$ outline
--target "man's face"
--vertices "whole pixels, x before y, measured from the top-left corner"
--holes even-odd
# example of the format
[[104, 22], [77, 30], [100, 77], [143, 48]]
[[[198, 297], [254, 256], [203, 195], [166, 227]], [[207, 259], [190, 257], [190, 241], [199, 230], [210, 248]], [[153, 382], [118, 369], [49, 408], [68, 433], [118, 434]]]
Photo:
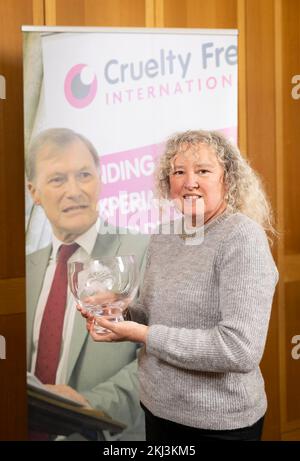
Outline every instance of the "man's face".
[[55, 236], [62, 241], [71, 242], [90, 228], [96, 221], [98, 216], [97, 207], [101, 186], [100, 177], [92, 155], [82, 141], [78, 139], [61, 148], [55, 147], [50, 144], [43, 147], [42, 151], [38, 153], [36, 163], [36, 172], [35, 179], [28, 186], [34, 202], [42, 206], [51, 224]]

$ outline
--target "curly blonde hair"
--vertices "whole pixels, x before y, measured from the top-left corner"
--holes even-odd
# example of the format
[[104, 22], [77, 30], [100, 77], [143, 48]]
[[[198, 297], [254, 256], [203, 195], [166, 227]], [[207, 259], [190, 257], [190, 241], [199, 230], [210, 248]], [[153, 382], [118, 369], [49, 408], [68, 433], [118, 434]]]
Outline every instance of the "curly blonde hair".
[[170, 190], [170, 185], [169, 176], [172, 170], [172, 162], [176, 154], [183, 152], [192, 146], [196, 146], [199, 144], [204, 144], [213, 148], [219, 162], [224, 169], [224, 179], [226, 187], [225, 199], [227, 204], [227, 209], [232, 212], [241, 212], [261, 225], [268, 234], [269, 239], [276, 234], [273, 224], [273, 215], [271, 206], [263, 187], [261, 180], [258, 175], [251, 167], [245, 158], [243, 158], [238, 148], [234, 145], [220, 133], [216, 131], [195, 130], [191, 131], [180, 132], [170, 137], [167, 141], [163, 155], [160, 157], [155, 176], [156, 182], [156, 191], [159, 198], [169, 198]]

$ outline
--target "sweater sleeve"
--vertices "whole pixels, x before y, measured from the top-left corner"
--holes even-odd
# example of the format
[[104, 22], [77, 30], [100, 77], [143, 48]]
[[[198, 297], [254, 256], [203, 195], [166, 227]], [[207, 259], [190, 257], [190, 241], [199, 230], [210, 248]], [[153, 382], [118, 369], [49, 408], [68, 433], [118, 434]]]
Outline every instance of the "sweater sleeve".
[[254, 223], [243, 223], [236, 228], [232, 235], [223, 242], [218, 264], [219, 278], [219, 303], [221, 315], [221, 321], [211, 329], [198, 329], [172, 328], [162, 325], [151, 325], [147, 339], [147, 352], [156, 356], [174, 366], [186, 369], [210, 372], [248, 372], [257, 367], [263, 354], [266, 338], [274, 291], [278, 278], [278, 273], [271, 254], [266, 236], [263, 230]]

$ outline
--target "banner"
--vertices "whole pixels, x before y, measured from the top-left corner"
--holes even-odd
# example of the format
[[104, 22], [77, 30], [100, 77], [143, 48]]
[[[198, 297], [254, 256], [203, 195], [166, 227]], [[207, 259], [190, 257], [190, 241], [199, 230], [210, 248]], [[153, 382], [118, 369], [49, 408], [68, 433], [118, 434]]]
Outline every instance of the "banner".
[[[136, 359], [139, 345], [132, 342], [97, 344], [88, 337], [85, 321], [76, 310], [76, 286], [84, 279], [89, 290], [94, 288], [94, 273], [80, 274], [85, 259], [135, 255], [139, 268], [134, 288], [136, 294], [145, 256], [147, 239], [118, 234], [120, 227], [146, 234], [151, 233], [158, 223], [158, 214], [155, 210], [153, 175], [156, 161], [163, 150], [166, 139], [177, 131], [208, 129], [220, 130], [233, 140], [237, 140], [237, 32], [233, 30], [183, 30], [48, 28], [24, 27], [24, 103], [25, 151], [27, 168], [26, 217], [27, 355], [28, 380], [35, 383], [35, 395], [29, 394], [29, 424], [33, 440], [44, 439], [50, 434], [61, 437], [80, 432], [79, 440], [144, 440], [144, 415], [140, 407]], [[86, 415], [86, 404], [95, 411], [101, 411], [95, 424], [88, 426], [83, 423], [81, 411]], [[114, 317], [114, 310], [123, 308], [107, 302], [96, 306], [108, 310], [110, 320], [119, 321], [122, 317]], [[114, 235], [102, 235], [97, 226], [107, 222], [114, 226]], [[83, 300], [93, 292], [83, 290]], [[49, 395], [58, 392], [64, 401]], [[104, 421], [102, 412], [114, 419]], [[96, 275], [102, 266], [98, 260]], [[106, 288], [114, 286], [111, 278]], [[100, 158], [101, 185], [98, 164]], [[125, 274], [124, 262], [120, 273]], [[67, 275], [66, 260], [70, 263]]]
[[[152, 177], [156, 158], [160, 153], [166, 138], [177, 131], [192, 129], [214, 129], [222, 131], [235, 141], [237, 137], [237, 32], [233, 30], [216, 30], [172, 29], [164, 30], [134, 29], [79, 29], [55, 32], [52, 28], [41, 34], [41, 53], [43, 80], [42, 91], [31, 137], [45, 129], [53, 127], [68, 127], [86, 136], [95, 146], [101, 157], [102, 178], [103, 188], [101, 193], [100, 214], [113, 224], [124, 227], [138, 227], [141, 232], [147, 233], [158, 224], [149, 222], [149, 211], [152, 207], [153, 189]], [[49, 243], [50, 232], [40, 209], [28, 222], [27, 252], [32, 251]], [[138, 210], [139, 215], [138, 224], [134, 218]], [[37, 236], [36, 227], [41, 233]]]

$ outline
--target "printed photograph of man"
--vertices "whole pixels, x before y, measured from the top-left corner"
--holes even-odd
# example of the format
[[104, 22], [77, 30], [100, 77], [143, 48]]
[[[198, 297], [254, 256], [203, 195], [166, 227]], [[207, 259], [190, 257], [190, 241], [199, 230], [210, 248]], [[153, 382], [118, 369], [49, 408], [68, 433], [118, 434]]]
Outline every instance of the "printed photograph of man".
[[117, 230], [113, 233], [99, 234], [98, 202], [101, 190], [100, 164], [98, 153], [90, 141], [83, 136], [67, 128], [53, 128], [41, 132], [31, 142], [26, 160], [26, 169], [29, 191], [35, 205], [42, 207], [50, 223], [53, 233], [51, 245], [27, 255], [27, 369], [46, 385], [51, 385], [52, 389], [83, 404], [102, 411], [114, 419], [124, 423], [127, 427], [122, 433], [113, 437], [122, 440], [144, 440], [144, 427], [143, 414], [139, 402], [136, 356], [138, 345], [130, 343], [104, 344], [100, 347], [91, 340], [86, 329], [85, 323], [76, 309], [74, 300], [67, 286], [67, 261], [88, 256], [99, 257], [131, 254], [135, 255], [141, 272], [148, 238], [141, 235], [120, 235]]

